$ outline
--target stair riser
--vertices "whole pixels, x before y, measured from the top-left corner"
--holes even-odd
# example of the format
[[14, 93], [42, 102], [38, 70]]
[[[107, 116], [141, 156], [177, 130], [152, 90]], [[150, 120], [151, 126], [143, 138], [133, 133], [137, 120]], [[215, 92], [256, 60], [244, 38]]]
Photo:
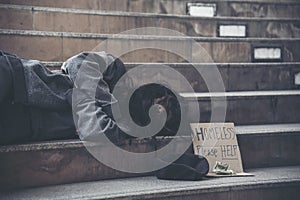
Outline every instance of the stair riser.
[[[186, 3], [192, 1], [188, 0], [154, 0], [156, 1], [142, 0], [131, 1], [129, 0], [84, 0], [86, 1], [78, 0], [66, 0], [62, 1], [58, 0], [48, 1], [31, 0], [27, 1], [19, 0], [0, 0], [0, 3], [7, 3], [21, 5], [54, 7], [87, 9], [100, 10], [130, 12], [136, 12], [157, 13], [186, 15]], [[300, 18], [300, 12], [299, 14], [300, 5], [289, 3], [290, 2], [298, 2], [297, 0], [291, 1], [278, 1], [274, 0], [271, 2], [264, 1], [264, 3], [254, 2], [235, 2], [209, 1], [209, 2], [217, 4], [217, 16], [229, 16], [252, 17], [275, 17], [282, 18], [287, 17]], [[275, 4], [272, 2], [283, 2], [279, 4]], [[197, 2], [203, 2], [198, 0]], [[207, 3], [208, 1], [202, 1]]]
[[[300, 115], [299, 111], [300, 107], [300, 96], [289, 96], [267, 97], [260, 97], [255, 96], [247, 98], [241, 97], [230, 97], [227, 99], [226, 122], [233, 122], [239, 125], [269, 124], [278, 123], [295, 123], [300, 122]], [[211, 114], [212, 108], [210, 100], [199, 100], [200, 116], [200, 122], [211, 122]], [[213, 121], [218, 122], [222, 122], [222, 118], [221, 114]], [[221, 109], [223, 108], [217, 107], [220, 105], [215, 105], [213, 108], [217, 111]], [[218, 104], [218, 102], [215, 103]]]
[[[0, 49], [16, 54], [22, 57], [46, 61], [63, 61], [76, 54], [83, 51], [90, 51], [106, 39], [86, 37], [82, 37], [45, 36], [33, 35], [10, 35], [0, 34]], [[194, 62], [211, 62], [211, 58], [215, 62], [219, 63], [226, 62], [243, 62], [241, 63], [251, 62], [252, 58], [251, 57], [252, 45], [274, 46], [283, 47], [283, 61], [288, 62], [295, 62], [300, 61], [300, 49], [299, 40], [284, 40], [276, 41], [272, 40], [268, 41], [252, 40], [238, 40], [234, 41], [224, 39], [224, 41], [212, 40], [203, 40], [197, 39], [198, 44], [202, 46], [209, 56], [195, 56], [198, 60], [195, 59]], [[176, 55], [158, 50], [158, 48], [168, 47], [168, 49], [177, 49], [184, 52], [191, 57], [191, 47], [189, 43], [184, 44], [180, 41], [170, 40], [151, 40], [151, 44], [155, 44], [155, 49], [144, 49], [128, 53], [120, 58], [125, 62], [166, 62], [171, 63], [182, 62], [186, 62], [184, 59]], [[114, 44], [108, 49], [104, 48], [98, 49], [113, 53], [132, 46], [141, 47], [141, 48], [148, 44], [147, 40], [114, 39], [116, 40], [109, 39]], [[133, 50], [131, 47], [129, 50]]]
[[[244, 64], [236, 65], [218, 65], [218, 64], [209, 66], [194, 64], [171, 64], [165, 63], [164, 65], [172, 68], [184, 76], [195, 92], [208, 92], [207, 86], [202, 77], [196, 69], [202, 70], [201, 69], [217, 67], [221, 76], [226, 91], [244, 91], [277, 90], [291, 90], [300, 88], [300, 86], [295, 84], [295, 75], [300, 72], [300, 64], [277, 64], [261, 64], [253, 65], [255, 64], [242, 65]], [[163, 73], [159, 64], [154, 64], [150, 66], [154, 74], [144, 73], [141, 71], [139, 78], [132, 77], [134, 83], [143, 83], [150, 78], [151, 82], [157, 82], [161, 80], [160, 76], [165, 80], [167, 79], [177, 88], [179, 92], [188, 92], [181, 86], [185, 84], [183, 83], [169, 73]], [[139, 64], [124, 64], [128, 72], [135, 67], [145, 66], [141, 63]], [[52, 65], [44, 64], [44, 65], [51, 70], [60, 70], [61, 64]]]
[[[0, 153], [0, 159], [2, 164], [0, 168], [1, 172], [0, 188], [20, 188], [37, 186], [52, 185], [67, 183], [79, 182], [128, 177], [143, 176], [147, 175], [146, 173], [142, 174], [131, 174], [118, 171], [106, 166], [95, 159], [83, 146], [79, 148], [69, 148], [49, 150], [43, 150], [23, 152], [18, 152]], [[144, 147], [143, 145], [133, 145], [129, 148], [142, 151]], [[146, 148], [151, 149], [151, 144], [147, 144]], [[22, 166], [22, 170], [20, 170], [19, 166]]]
[[[0, 171], [1, 176], [0, 185], [2, 189], [7, 188], [18, 188], [58, 184], [77, 182], [98, 180], [127, 177], [141, 176], [146, 174], [132, 174], [120, 172], [112, 169], [99, 162], [90, 155], [84, 147], [78, 147], [74, 148], [70, 148], [46, 150], [41, 150], [18, 152], [0, 153], [0, 158], [1, 162]], [[300, 159], [297, 153], [300, 149], [300, 135], [295, 133], [286, 138], [287, 134], [279, 134], [275, 135], [269, 134], [258, 134], [248, 135], [238, 134], [238, 140], [240, 147], [244, 168], [252, 168], [268, 166], [284, 166], [300, 164]], [[149, 141], [142, 144], [135, 143], [123, 145], [124, 149], [130, 149], [135, 152], [154, 151], [155, 147], [153, 141]], [[166, 139], [157, 142], [157, 147], [166, 145], [171, 139]], [[19, 169], [22, 165], [22, 170]], [[192, 151], [190, 147], [190, 152]]]
[[[300, 73], [300, 66], [253, 66], [245, 66], [235, 67], [230, 65], [228, 66], [218, 66], [219, 72], [222, 78], [221, 83], [223, 80], [225, 91], [242, 91], [273, 90], [277, 90], [296, 89], [300, 87], [294, 83], [295, 78], [295, 74]], [[163, 80], [165, 82], [168, 80], [170, 84], [180, 92], [186, 92], [185, 82], [179, 80], [175, 74], [169, 73], [165, 73], [158, 67], [152, 65], [151, 72], [145, 73], [144, 74], [142, 69], [138, 77], [132, 77], [133, 82], [137, 84], [143, 84], [147, 80], [154, 82], [159, 82]], [[196, 69], [208, 69], [208, 70], [214, 66], [203, 67], [184, 65], [178, 65], [175, 67], [171, 65], [167, 65], [182, 74], [189, 83], [195, 92], [208, 92], [207, 85], [203, 79], [201, 75]], [[128, 71], [132, 68], [127, 67]], [[210, 91], [213, 92], [218, 92], [216, 91]]]
[[247, 28], [246, 35], [249, 37], [280, 37], [284, 38], [295, 37], [295, 38], [300, 37], [300, 32], [298, 26], [300, 21], [285, 21], [277, 21], [257, 20], [253, 21], [247, 20], [226, 20], [189, 18], [167, 17], [147, 16], [149, 17], [139, 16], [128, 16], [116, 15], [112, 16], [69, 13], [25, 10], [11, 9], [0, 8], [0, 28], [9, 29], [48, 31], [83, 32], [93, 33], [116, 34], [131, 29], [143, 27], [160, 27], [175, 30], [190, 36], [214, 37], [218, 36], [218, 25], [221, 24], [245, 25]]
[[[252, 3], [247, 2], [247, 3], [242, 1], [228, 2], [216, 1], [217, 5], [217, 15], [220, 16], [244, 17], [258, 17], [279, 18], [300, 18], [300, 12], [299, 14], [300, 5], [298, 4], [293, 4], [286, 1], [281, 1], [284, 3], [278, 4], [272, 2], [277, 2], [273, 0], [268, 2], [266, 1], [263, 3], [252, 2]], [[298, 3], [300, 3], [297, 1], [293, 1]]]
[[[0, 172], [1, 177], [0, 184], [0, 188], [20, 188], [37, 186], [52, 185], [58, 184], [78, 182], [109, 179], [128, 177], [143, 176], [147, 175], [146, 173], [142, 174], [131, 174], [118, 171], [106, 166], [97, 160], [83, 147], [78, 147], [76, 148], [69, 148], [59, 149], [30, 151], [18, 152], [0, 153], [0, 158], [1, 162], [6, 164], [0, 166], [1, 171]], [[145, 152], [154, 151], [154, 143], [150, 140], [149, 142], [137, 144], [135, 143], [129, 145], [127, 141], [122, 147], [133, 152]], [[166, 140], [158, 143], [157, 145], [161, 145], [165, 144], [170, 140]], [[22, 166], [22, 170], [18, 170], [20, 165]]]
[[242, 90], [279, 90], [294, 89], [299, 88], [299, 85], [295, 85], [295, 74], [299, 73], [300, 68], [296, 67], [295, 68], [283, 67], [247, 67], [243, 68], [228, 68], [228, 73], [226, 81], [228, 88], [233, 91]]
[[291, 165], [300, 164], [300, 158], [297, 153], [300, 152], [300, 135], [292, 135], [291, 133], [279, 134], [274, 134], [248, 135], [238, 136], [238, 140], [241, 152], [243, 164], [246, 168], [268, 167], [281, 166], [284, 162], [284, 165]]
[[[244, 91], [277, 90], [291, 90], [300, 88], [300, 86], [295, 84], [295, 75], [300, 72], [300, 64], [296, 63], [292, 64], [265, 64], [267, 63], [261, 64], [226, 64], [222, 65], [218, 64], [213, 65], [185, 64], [181, 64], [165, 63], [164, 66], [168, 66], [183, 75], [190, 84], [195, 92], [209, 92], [202, 77], [196, 69], [200, 70], [207, 68], [217, 67], [221, 76], [226, 91]], [[154, 75], [160, 74], [160, 76], [171, 81], [172, 85], [176, 85], [180, 92], [188, 92], [182, 87], [183, 83], [169, 73], [163, 73], [160, 69], [160, 64], [156, 63], [149, 66], [153, 71]], [[132, 77], [135, 83], [144, 83], [140, 81], [150, 79], [154, 82], [161, 80], [152, 74], [148, 74], [141, 71], [140, 78], [136, 78]], [[44, 63], [44, 66], [51, 70], [60, 70], [61, 66], [61, 63], [54, 64]], [[130, 63], [125, 63], [125, 66], [128, 71], [136, 67], [144, 66], [143, 63], [132, 64]]]

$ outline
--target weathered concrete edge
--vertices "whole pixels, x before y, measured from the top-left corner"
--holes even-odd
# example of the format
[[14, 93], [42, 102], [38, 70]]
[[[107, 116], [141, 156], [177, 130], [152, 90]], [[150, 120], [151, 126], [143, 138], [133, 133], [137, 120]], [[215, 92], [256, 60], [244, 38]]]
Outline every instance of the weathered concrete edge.
[[[189, 67], [193, 66], [194, 67], [199, 67], [214, 66], [226, 68], [233, 67], [295, 67], [300, 68], [300, 62], [291, 62], [287, 63], [124, 63], [127, 68], [133, 68], [137, 66], [148, 66], [159, 67], [162, 65], [166, 65], [174, 68]], [[64, 62], [53, 62], [41, 61], [44, 66], [51, 68], [56, 68], [56, 69], [60, 68], [63, 63]]]
[[[48, 141], [40, 142], [25, 144], [12, 145], [0, 146], [0, 153], [10, 152], [14, 152], [21, 151], [19, 152], [33, 151], [50, 150], [59, 149], [80, 148], [84, 148], [87, 143], [79, 140], [73, 139], [75, 140], [66, 140]], [[252, 125], [236, 126], [236, 129], [238, 137], [245, 135], [269, 136], [278, 135], [276, 136], [284, 135], [295, 136], [300, 134], [300, 124], [285, 124], [281, 127], [277, 124], [271, 125]], [[153, 140], [149, 138], [147, 139], [129, 139], [122, 142], [122, 145], [137, 144], [146, 144], [153, 141]], [[156, 141], [161, 141], [170, 140], [175, 137], [170, 136], [165, 137], [156, 137]], [[181, 139], [189, 139], [189, 137], [183, 138]], [[88, 145], [93, 145], [92, 143]]]
[[300, 42], [300, 38], [229, 38], [223, 37], [225, 38], [213, 37], [198, 37], [180, 36], [182, 37], [174, 36], [164, 36], [142, 35], [137, 35], [115, 34], [107, 34], [87, 33], [65, 32], [56, 32], [42, 31], [24, 30], [4, 29], [0, 29], [0, 35], [8, 35], [29, 36], [50, 37], [71, 38], [94, 39], [108, 39], [131, 40], [147, 40], [152, 41], [150, 40], [177, 41], [184, 41], [189, 42], [193, 40], [200, 42], [277, 42], [275, 43], [282, 42]]
[[186, 99], [191, 101], [198, 100], [205, 100], [210, 99], [219, 100], [223, 101], [230, 98], [238, 98], [267, 97], [275, 97], [296, 96], [300, 96], [300, 90], [274, 90], [272, 91], [243, 91], [223, 92], [207, 92], [187, 93], [180, 93], [181, 96]]
[[248, 17], [223, 17], [219, 16], [211, 17], [204, 17], [185, 15], [168, 14], [146, 13], [115, 11], [107, 11], [95, 10], [79, 9], [46, 7], [34, 6], [19, 5], [5, 4], [0, 4], [0, 9], [6, 9], [22, 11], [39, 12], [56, 13], [79, 14], [91, 15], [106, 16], [131, 17], [142, 17], [146, 18], [155, 17], [165, 18], [192, 19], [198, 19], [218, 21], [223, 21], [248, 22], [263, 22], [261, 21], [270, 22], [299, 22], [300, 19], [296, 18], [270, 18]]
[[[300, 2], [297, 0], [210, 0], [211, 3], [225, 2], [232, 3], [241, 3], [241, 4], [245, 3], [254, 4], [284, 4], [282, 5], [291, 4], [300, 4]], [[197, 2], [207, 2], [207, 0], [197, 0]]]

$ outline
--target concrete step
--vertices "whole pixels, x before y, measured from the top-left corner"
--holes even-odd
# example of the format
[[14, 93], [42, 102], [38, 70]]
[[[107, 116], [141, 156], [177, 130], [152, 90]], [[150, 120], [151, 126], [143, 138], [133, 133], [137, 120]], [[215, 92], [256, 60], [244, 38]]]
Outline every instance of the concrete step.
[[[299, 62], [300, 58], [298, 55], [300, 51], [300, 38], [232, 38], [196, 37], [145, 35], [121, 35], [99, 34], [81, 33], [59, 32], [33, 31], [0, 29], [0, 49], [28, 58], [49, 61], [63, 61], [76, 54], [83, 51], [100, 50], [104, 50], [118, 56], [123, 51], [124, 55], [120, 58], [125, 62], [163, 62], [167, 63], [186, 62], [187, 58], [191, 62], [203, 62], [207, 63], [212, 62], [223, 63], [232, 62], [236, 63], [240, 62], [245, 63], [255, 61], [254, 57], [269, 61], [269, 56], [274, 56], [272, 61], [295, 62]], [[271, 55], [258, 53], [254, 53], [255, 48], [276, 48], [271, 50]], [[196, 44], [201, 46], [204, 50], [195, 51]], [[181, 56], [176, 55], [179, 51], [184, 54], [185, 58]], [[196, 41], [193, 46], [190, 43]], [[98, 45], [102, 44], [101, 49]], [[263, 59], [265, 55], [267, 59]], [[98, 46], [98, 49], [94, 48]]]
[[[265, 18], [263, 17], [280, 18], [299, 18], [300, 16], [298, 11], [300, 6], [299, 1], [295, 0], [290, 1], [262, 0], [228, 0], [222, 1], [214, 0], [208, 1], [202, 0], [198, 1], [195, 2], [205, 4], [209, 3], [216, 6], [216, 11], [215, 15], [220, 16], [244, 17], [258, 17]], [[177, 1], [177, 9], [172, 9], [168, 8], [169, 12], [175, 11], [176, 12], [179, 10], [180, 13], [184, 14], [184, 10], [183, 12], [182, 9], [185, 5], [187, 7], [187, 11], [189, 6], [196, 6], [192, 3], [188, 4], [188, 3], [193, 1], [186, 0], [184, 1]], [[180, 9], [178, 9], [179, 5], [181, 6]]]
[[[271, 124], [282, 123], [296, 123], [300, 122], [300, 115], [299, 111], [300, 107], [300, 90], [295, 90], [291, 91], [249, 91], [235, 92], [217, 93], [219, 92], [211, 93], [180, 93], [187, 101], [193, 102], [198, 101], [200, 110], [200, 122], [210, 122], [211, 120], [212, 109], [219, 113], [222, 110], [223, 102], [227, 102], [225, 121], [230, 121], [240, 125], [266, 124], [273, 123]], [[222, 117], [221, 113], [214, 121], [216, 122], [225, 120]]]
[[55, 200], [56, 199], [185, 199], [189, 200], [204, 199], [237, 199], [241, 198], [246, 200], [255, 199], [270, 199], [279, 200], [284, 199], [297, 200], [299, 196], [300, 176], [299, 178], [300, 166], [292, 166], [290, 167], [266, 168], [254, 169], [248, 170], [255, 175], [251, 177], [233, 177], [225, 178], [205, 179], [201, 181], [173, 181], [159, 180], [154, 177], [144, 177], [102, 181], [63, 185], [29, 189], [18, 191], [7, 192], [1, 194], [2, 199], [38, 199], [42, 198]]
[[[164, 63], [164, 66], [168, 66], [182, 74], [189, 82], [195, 92], [207, 92], [208, 90], [204, 81], [196, 69], [199, 70], [216, 66], [220, 73], [226, 91], [249, 91], [272, 90], [288, 90], [299, 89], [300, 85], [294, 82], [300, 71], [300, 63], [218, 63], [214, 64], [182, 63]], [[145, 80], [150, 77], [154, 83], [158, 77], [154, 73], [159, 75], [165, 79], [172, 80], [176, 80], [173, 84], [184, 93], [184, 89], [180, 86], [184, 85], [180, 81], [172, 76], [172, 74], [167, 73], [162, 73], [160, 69], [161, 65], [160, 63], [151, 63], [150, 65], [146, 63], [125, 63], [126, 70], [130, 70], [139, 66], [149, 66], [153, 71], [153, 75], [146, 73], [141, 73], [138, 79], [134, 80], [134, 82], [139, 82], [139, 80]], [[63, 62], [42, 62], [45, 66], [52, 70], [59, 70]]]
[[229, 25], [234, 25], [246, 29], [240, 31], [239, 36], [245, 37], [278, 38], [300, 37], [300, 28], [299, 30], [300, 19], [279, 19], [245, 18], [223, 17], [194, 17], [188, 16], [155, 14], [137, 13], [128, 13], [95, 11], [74, 9], [68, 9], [44, 7], [23, 6], [6, 4], [0, 4], [0, 28], [5, 29], [16, 29], [25, 30], [48, 31], [80, 32], [91, 33], [116, 34], [131, 29], [146, 27], [157, 27], [166, 28], [178, 31], [189, 36], [215, 37], [219, 36], [225, 36], [222, 30]]
[[[0, 146], [0, 158], [1, 162], [0, 169], [0, 189], [32, 187], [88, 181], [127, 177], [141, 176], [146, 174], [132, 174], [120, 172], [106, 166], [95, 159], [86, 149], [82, 141], [76, 140], [64, 140], [60, 141], [43, 142], [27, 144]], [[300, 158], [298, 154], [300, 149], [300, 124], [278, 124], [274, 125], [237, 126], [236, 130], [244, 167], [247, 171], [250, 168], [300, 165]], [[155, 151], [156, 149], [168, 144], [173, 137], [160, 137], [155, 140], [147, 139], [126, 140], [119, 143], [120, 147], [130, 151], [139, 153]], [[181, 148], [178, 142], [177, 151]], [[192, 147], [188, 150], [192, 153]], [[285, 170], [282, 173], [288, 174]]]
[[112, 180], [53, 186], [22, 190], [18, 191], [4, 192], [0, 195], [1, 199], [5, 200], [12, 199], [51, 199], [55, 200], [62, 199], [115, 199], [119, 200], [136, 199], [168, 199], [176, 200], [180, 199], [187, 200], [210, 199], [243, 199], [247, 200], [260, 199], [266, 199], [279, 200], [284, 199], [295, 200], [299, 199], [300, 175], [300, 166], [292, 166], [290, 167], [266, 168], [254, 169], [248, 170], [255, 175], [251, 177], [236, 177], [218, 178], [204, 179], [200, 181], [180, 181], [160, 180], [153, 176]]
[[[84, 0], [86, 1], [78, 0], [54, 0], [50, 1], [30, 0], [25, 1], [21, 0], [0, 0], [0, 3], [11, 4], [34, 6], [39, 6], [63, 8], [90, 9], [89, 10], [115, 11], [128, 12], [151, 13], [173, 14], [182, 15], [187, 15], [187, 3], [195, 1], [185, 0], [155, 0], [151, 1], [147, 0], [137, 0], [133, 1], [129, 0]], [[222, 1], [214, 0], [206, 1], [208, 0], [197, 0], [198, 3], [208, 3], [216, 5], [216, 16], [253, 17], [292, 18], [300, 18], [300, 13], [298, 12], [300, 8], [299, 1], [297, 0], [248, 0], [226, 0]]]

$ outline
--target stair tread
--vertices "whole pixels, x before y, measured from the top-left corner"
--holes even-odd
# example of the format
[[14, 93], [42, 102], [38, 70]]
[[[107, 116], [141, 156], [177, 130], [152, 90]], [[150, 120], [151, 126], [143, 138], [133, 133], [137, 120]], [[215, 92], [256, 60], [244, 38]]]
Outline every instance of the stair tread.
[[[96, 10], [120, 11], [125, 12], [127, 11], [141, 13], [170, 13], [182, 15], [186, 15], [186, 4], [191, 2], [188, 0], [178, 1], [173, 1], [157, 0], [153, 1], [137, 0], [133, 2], [129, 0], [115, 0], [111, 1], [103, 0], [90, 0], [82, 1], [78, 0], [50, 1], [42, 1], [30, 0], [26, 1], [12, 0], [9, 1], [5, 0], [0, 0], [1, 3], [8, 4], [16, 4], [20, 5], [53, 7], [54, 8], [58, 7], [63, 8], [89, 9]], [[232, 16], [243, 16], [262, 17], [266, 16], [275, 17], [291, 17], [300, 18], [299, 14], [297, 14], [297, 8], [300, 4], [298, 0], [274, 0], [268, 1], [264, 0], [252, 1], [254, 0], [239, 1], [235, 0], [223, 1], [211, 0], [209, 3], [217, 4], [217, 15]], [[208, 3], [207, 0], [198, 0], [197, 3]], [[229, 7], [233, 7], [233, 9], [228, 9]], [[249, 9], [253, 10], [248, 13]], [[246, 12], [241, 14], [244, 10]]]
[[296, 96], [300, 95], [300, 90], [274, 90], [272, 91], [241, 91], [221, 92], [209, 92], [189, 93], [180, 93], [181, 96], [185, 98], [200, 98], [221, 97], [249, 97], [268, 96]]
[[[281, 62], [282, 63], [274, 62], [276, 63], [271, 62], [265, 63], [225, 63], [142, 63], [130, 62], [126, 62], [128, 63], [123, 63], [128, 66], [142, 65], [159, 66], [163, 64], [165, 65], [180, 66], [189, 66], [193, 65], [200, 66], [214, 65], [221, 66], [287, 66], [300, 65], [300, 62], [291, 62], [287, 63]], [[57, 67], [63, 64], [63, 62], [57, 61], [41, 61], [44, 65], [49, 66]]]
[[299, 132], [300, 134], [300, 124], [296, 124], [273, 124], [255, 125], [245, 125], [237, 126], [236, 128], [236, 132], [237, 130], [238, 134], [255, 134], [274, 133], [290, 133]]
[[[23, 30], [0, 29], [0, 34], [1, 46], [3, 50], [16, 54], [20, 56], [39, 60], [58, 61], [63, 61], [72, 56], [83, 51], [90, 51], [96, 47], [100, 48], [99, 45], [103, 45], [103, 49], [112, 53], [120, 50], [113, 47], [122, 46], [122, 49], [131, 49], [131, 52], [123, 55], [121, 59], [125, 62], [186, 62], [188, 54], [184, 57], [180, 56], [172, 51], [164, 49], [167, 46], [174, 47], [174, 50], [186, 50], [182, 53], [192, 51], [190, 43], [196, 41], [195, 45], [201, 45], [206, 56], [199, 58], [205, 62], [239, 62], [237, 63], [245, 62], [249, 63], [253, 58], [253, 48], [267, 47], [271, 44], [285, 52], [277, 61], [292, 62], [296, 62], [300, 60], [296, 55], [298, 50], [297, 45], [300, 41], [300, 38], [228, 38], [206, 37], [183, 37], [165, 36], [149, 35], [96, 34], [86, 33], [62, 32], [33, 31]], [[148, 45], [156, 45], [152, 48], [140, 48], [137, 52], [132, 49]], [[21, 48], [14, 48], [19, 45]], [[29, 43], [31, 48], [27, 47]], [[43, 53], [47, 50], [47, 54]], [[242, 52], [240, 49], [244, 49]]]
[[[80, 148], [84, 147], [84, 142], [77, 139], [73, 139], [71, 140], [67, 140], [47, 141], [39, 142], [24, 144], [8, 145], [4, 146], [0, 146], [0, 153], [9, 152], [37, 151], [41, 150], [58, 149]], [[242, 125], [236, 126], [237, 135], [244, 134], [242, 135], [251, 134], [287, 134], [285, 133], [294, 134], [300, 134], [300, 123], [292, 123], [290, 124], [275, 124], [253, 125]], [[138, 139], [131, 142], [140, 143], [145, 143], [149, 142], [149, 139]], [[171, 137], [158, 137], [157, 140], [167, 138], [173, 138]]]
[[68, 32], [43, 31], [28, 30], [7, 29], [0, 29], [0, 35], [14, 35], [35, 36], [39, 36], [60, 37], [81, 38], [96, 39], [94, 38], [111, 39], [124, 39], [129, 40], [127, 39], [142, 40], [153, 40], [158, 39], [156, 40], [173, 41], [188, 41], [193, 40], [197, 41], [210, 42], [216, 41], [217, 42], [255, 42], [264, 41], [269, 42], [273, 41], [274, 42], [287, 41], [292, 42], [296, 42], [300, 41], [300, 38], [264, 38], [260, 37], [260, 38], [256, 37], [246, 38], [224, 37], [209, 37], [179, 36], [181, 37], [175, 36], [168, 36], [146, 35], [140, 35], [112, 34], [90, 33]]
[[246, 171], [255, 175], [254, 176], [248, 177], [236, 177], [212, 179], [206, 179], [202, 181], [173, 181], [159, 180], [152, 176], [148, 177], [129, 178], [91, 182], [87, 182], [71, 184], [52, 186], [37, 188], [21, 190], [13, 192], [8, 192], [0, 194], [1, 199], [11, 199], [15, 198], [30, 199], [112, 199], [119, 198], [121, 199], [144, 198], [142, 199], [164, 197], [163, 198], [186, 195], [195, 195], [205, 193], [209, 193], [222, 192], [230, 190], [236, 191], [239, 190], [255, 189], [279, 187], [286, 186], [295, 186], [300, 184], [300, 166], [290, 166], [286, 167], [266, 168], [253, 169]]
[[263, 17], [265, 18], [259, 17], [241, 17], [223, 16], [205, 17], [185, 15], [171, 14], [146, 13], [138, 12], [111, 11], [96, 10], [84, 9], [62, 8], [47, 7], [39, 6], [28, 6], [24, 5], [6, 4], [1, 4], [0, 2], [0, 8], [6, 9], [23, 10], [41, 12], [56, 12], [61, 13], [78, 14], [97, 15], [108, 16], [112, 16], [139, 17], [163, 17], [167, 18], [192, 19], [200, 19], [215, 20], [219, 20], [226, 21], [224, 20], [235, 21], [255, 21], [259, 22], [266, 21], [282, 21], [286, 22], [291, 21], [297, 22], [295, 21], [300, 21], [300, 19], [296, 18], [277, 18]]

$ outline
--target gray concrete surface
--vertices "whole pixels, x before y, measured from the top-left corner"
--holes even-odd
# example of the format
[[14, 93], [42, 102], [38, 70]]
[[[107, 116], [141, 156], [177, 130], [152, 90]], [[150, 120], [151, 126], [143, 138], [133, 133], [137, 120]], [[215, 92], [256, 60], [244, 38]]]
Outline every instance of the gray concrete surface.
[[274, 188], [284, 186], [300, 186], [300, 166], [292, 166], [294, 167], [271, 168], [252, 169], [248, 172], [255, 174], [251, 177], [240, 177], [218, 178], [207, 179], [200, 181], [175, 181], [159, 180], [154, 177], [145, 177], [122, 179], [80, 183], [47, 187], [37, 188], [11, 192], [1, 193], [0, 198], [4, 200], [7, 199], [50, 199], [56, 200], [65, 199], [142, 199], [167, 197], [184, 196], [206, 193], [216, 193], [230, 190], [232, 191], [268, 188]]
[[[73, 140], [66, 140], [48, 141], [40, 142], [25, 144], [10, 145], [4, 146], [0, 146], [0, 153], [11, 152], [17, 152], [38, 151], [49, 150], [62, 149], [66, 149], [83, 148], [84, 146], [83, 141], [75, 139]], [[283, 133], [287, 133], [291, 135], [295, 135], [300, 134], [300, 123], [294, 123], [292, 124], [275, 124], [253, 125], [246, 125], [236, 126], [237, 135], [245, 135], [249, 134], [254, 135], [259, 135], [276, 134], [280, 135]], [[151, 142], [149, 139], [139, 139], [131, 141], [131, 145], [135, 143], [138, 144], [145, 144]], [[164, 140], [172, 139], [171, 135], [170, 137], [158, 137], [157, 140]]]

